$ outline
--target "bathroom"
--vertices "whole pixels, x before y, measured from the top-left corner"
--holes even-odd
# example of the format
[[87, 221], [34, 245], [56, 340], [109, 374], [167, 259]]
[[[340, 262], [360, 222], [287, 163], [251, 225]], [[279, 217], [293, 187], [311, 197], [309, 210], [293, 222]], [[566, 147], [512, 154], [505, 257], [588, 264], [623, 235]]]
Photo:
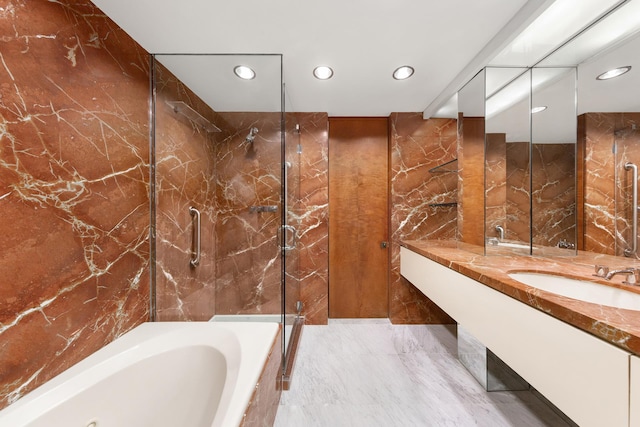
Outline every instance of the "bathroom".
[[[231, 203], [223, 210], [218, 192], [227, 187], [214, 179], [217, 165], [228, 161], [231, 169], [253, 166], [252, 145], [256, 156], [264, 156], [268, 141], [280, 142], [280, 119], [246, 113], [225, 117], [214, 114], [207, 119], [222, 129], [220, 133], [196, 132], [201, 138], [221, 138], [229, 145], [226, 152], [201, 143], [182, 147], [167, 145], [166, 152], [149, 150], [149, 90], [152, 67], [148, 53], [90, 2], [7, 1], [2, 7], [2, 24], [6, 34], [17, 34], [2, 42], [2, 144], [3, 268], [2, 369], [2, 406], [6, 406], [154, 315], [156, 320], [208, 320], [214, 315], [280, 314], [280, 284], [277, 280], [256, 294], [237, 293], [226, 281], [243, 286], [241, 274], [232, 267], [253, 262], [254, 274], [281, 275], [280, 259], [266, 257], [257, 262], [222, 257], [224, 243], [233, 243], [244, 227], [232, 224], [235, 220], [275, 235], [281, 213], [242, 211]], [[427, 207], [429, 222], [410, 214], [423, 207], [425, 198], [457, 186], [426, 172], [456, 156], [457, 125], [455, 118], [423, 119], [423, 112], [391, 112], [389, 122], [391, 196], [389, 318], [393, 324], [450, 323], [451, 318], [400, 276], [399, 266], [400, 240], [456, 238], [456, 206]], [[299, 110], [293, 101], [285, 114], [286, 132], [293, 143], [286, 154], [295, 158], [290, 176], [292, 223], [297, 231], [296, 253], [289, 257], [293, 293], [285, 311], [295, 314], [300, 300], [306, 324], [320, 325], [328, 323], [328, 113]], [[202, 240], [202, 259], [196, 270], [181, 262], [191, 245], [193, 220], [189, 206], [207, 206], [200, 210], [205, 227], [202, 234], [216, 234], [216, 242]], [[190, 99], [189, 90], [160, 71], [156, 76], [164, 88]], [[169, 144], [180, 140], [181, 127], [154, 130], [167, 133]], [[242, 207], [267, 207], [279, 203], [268, 197]], [[585, 232], [587, 249], [604, 241], [600, 236]], [[149, 198], [153, 196], [164, 215], [152, 215]], [[170, 236], [163, 236], [163, 226], [173, 221], [177, 226]], [[150, 163], [155, 165], [156, 188], [151, 190]], [[206, 286], [211, 273], [222, 286], [214, 288]], [[423, 170], [423, 177], [409, 176], [408, 170]], [[159, 90], [157, 106], [168, 106]], [[279, 254], [275, 243], [266, 252]], [[188, 287], [177, 289], [175, 283], [189, 283]], [[164, 114], [175, 114], [174, 110], [165, 107]], [[608, 247], [621, 246], [612, 240]], [[435, 198], [432, 203], [448, 202]]]

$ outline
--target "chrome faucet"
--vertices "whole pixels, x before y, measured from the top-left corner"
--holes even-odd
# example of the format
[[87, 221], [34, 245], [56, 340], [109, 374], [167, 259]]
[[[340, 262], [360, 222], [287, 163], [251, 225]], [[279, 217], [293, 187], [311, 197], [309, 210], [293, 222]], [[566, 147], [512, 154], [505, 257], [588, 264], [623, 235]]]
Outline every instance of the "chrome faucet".
[[499, 237], [500, 241], [504, 240], [504, 235], [505, 231], [503, 227], [501, 225], [496, 225], [495, 228], [495, 230], [499, 233]]
[[626, 274], [626, 280], [622, 283], [634, 285], [639, 284], [640, 280], [640, 270], [632, 267], [623, 269], [617, 270], [612, 270], [607, 272], [604, 277], [605, 280], [611, 280], [612, 277], [618, 274]]

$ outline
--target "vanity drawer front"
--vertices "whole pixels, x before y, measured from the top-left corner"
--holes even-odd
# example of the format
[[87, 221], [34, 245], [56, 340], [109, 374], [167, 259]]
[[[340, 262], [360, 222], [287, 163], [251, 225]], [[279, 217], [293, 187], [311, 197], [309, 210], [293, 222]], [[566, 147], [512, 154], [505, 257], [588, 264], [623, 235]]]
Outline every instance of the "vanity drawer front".
[[401, 274], [450, 315], [540, 392], [577, 423], [582, 426], [629, 426], [629, 353], [561, 321], [407, 249], [401, 248]]

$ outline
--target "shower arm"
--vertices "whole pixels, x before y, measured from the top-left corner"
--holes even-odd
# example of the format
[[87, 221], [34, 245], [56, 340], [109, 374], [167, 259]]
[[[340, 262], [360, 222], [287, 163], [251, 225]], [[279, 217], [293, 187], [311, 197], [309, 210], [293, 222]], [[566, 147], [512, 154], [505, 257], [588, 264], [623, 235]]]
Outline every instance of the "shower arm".
[[636, 165], [632, 163], [628, 162], [625, 165], [625, 170], [632, 170], [632, 237], [631, 248], [625, 249], [624, 254], [625, 256], [629, 257], [633, 255], [635, 256], [637, 252], [638, 228], [638, 169]]

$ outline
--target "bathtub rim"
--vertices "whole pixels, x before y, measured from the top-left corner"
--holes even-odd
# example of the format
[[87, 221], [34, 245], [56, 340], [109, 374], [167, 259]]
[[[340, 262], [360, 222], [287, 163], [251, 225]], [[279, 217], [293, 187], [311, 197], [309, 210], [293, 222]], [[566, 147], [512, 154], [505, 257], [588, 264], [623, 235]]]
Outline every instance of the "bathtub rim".
[[[178, 342], [182, 344], [186, 334], [195, 334], [201, 338], [189, 343], [191, 345], [206, 344], [206, 334], [216, 329], [227, 330], [237, 337], [240, 350], [240, 360], [236, 361], [239, 366], [237, 379], [221, 419], [217, 411], [213, 425], [240, 425], [278, 335], [280, 325], [272, 322], [203, 322], [145, 322], [135, 327], [33, 390], [23, 396], [16, 401], [0, 411], [0, 427], [12, 427], [25, 425], [34, 421], [52, 405], [59, 401], [56, 392], [64, 391], [70, 381], [78, 381], [77, 376], [98, 368], [103, 363], [113, 363], [115, 357], [117, 366], [128, 366], [125, 361], [128, 354], [136, 350], [148, 341], [154, 342], [173, 337], [183, 337]], [[34, 406], [46, 405], [44, 409], [34, 411]], [[224, 390], [220, 402], [222, 406], [225, 395]], [[177, 348], [174, 341], [171, 348]]]

